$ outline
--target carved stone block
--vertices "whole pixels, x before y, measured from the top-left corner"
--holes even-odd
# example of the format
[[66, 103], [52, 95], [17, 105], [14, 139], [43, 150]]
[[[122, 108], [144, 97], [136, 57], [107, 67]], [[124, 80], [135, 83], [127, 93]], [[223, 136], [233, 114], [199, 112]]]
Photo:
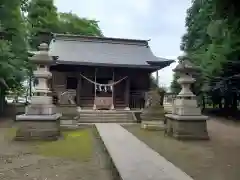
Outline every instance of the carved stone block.
[[16, 126], [18, 127], [17, 130], [15, 140], [27, 141], [30, 140], [57, 140], [60, 135], [60, 124], [55, 121], [47, 121], [49, 122], [43, 121], [36, 121], [32, 120], [34, 121], [17, 121]]
[[191, 121], [190, 119], [184, 120], [177, 120], [177, 118], [175, 118], [167, 117], [166, 127], [166, 131], [167, 135], [171, 136], [177, 139], [186, 140], [208, 140], [209, 138], [207, 128], [206, 118], [199, 119], [193, 118]]

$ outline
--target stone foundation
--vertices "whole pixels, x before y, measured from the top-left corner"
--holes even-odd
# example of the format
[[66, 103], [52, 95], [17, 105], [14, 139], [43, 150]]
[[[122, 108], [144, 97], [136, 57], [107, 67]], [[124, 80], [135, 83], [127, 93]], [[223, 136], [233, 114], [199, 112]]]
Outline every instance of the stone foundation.
[[165, 113], [163, 107], [158, 104], [153, 105], [143, 110], [142, 114], [141, 115], [141, 128], [148, 130], [164, 130], [165, 128], [164, 122], [165, 120]]
[[25, 121], [16, 121], [17, 130], [15, 140], [23, 141], [34, 140], [56, 140], [59, 138], [60, 134], [60, 125], [59, 121], [38, 121], [34, 120], [30, 121], [29, 120]]
[[166, 130], [166, 134], [180, 140], [208, 140], [209, 138], [207, 129], [207, 125], [206, 120], [177, 120], [169, 118], [167, 118]]
[[40, 105], [36, 104], [36, 105], [34, 104], [30, 104], [32, 105], [28, 105], [25, 109], [25, 113], [29, 115], [51, 115], [56, 113], [57, 111], [56, 107], [54, 106], [56, 105], [51, 104], [43, 105], [45, 104]]
[[142, 129], [151, 130], [165, 130], [165, 125], [163, 121], [142, 121], [141, 123], [141, 127]]

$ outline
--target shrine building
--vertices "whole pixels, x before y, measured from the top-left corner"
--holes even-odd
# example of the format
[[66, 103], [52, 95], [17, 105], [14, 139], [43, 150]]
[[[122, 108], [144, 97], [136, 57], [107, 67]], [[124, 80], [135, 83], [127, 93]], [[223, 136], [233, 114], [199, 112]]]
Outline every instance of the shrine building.
[[60, 105], [66, 105], [77, 106], [83, 109], [139, 109], [144, 108], [145, 93], [149, 91], [150, 85], [150, 79], [151, 73], [170, 65], [173, 61], [155, 56], [152, 52], [147, 40], [123, 39], [117, 38], [95, 37], [60, 34], [54, 34], [49, 46], [49, 54], [56, 57], [55, 63], [51, 65], [50, 70], [52, 73], [51, 88], [57, 104]]

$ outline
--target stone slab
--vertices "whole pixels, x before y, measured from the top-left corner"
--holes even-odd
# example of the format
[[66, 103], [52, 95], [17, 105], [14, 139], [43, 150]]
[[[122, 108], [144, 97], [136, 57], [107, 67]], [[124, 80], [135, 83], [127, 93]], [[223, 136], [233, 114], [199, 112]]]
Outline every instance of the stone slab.
[[[52, 97], [50, 96], [32, 96], [31, 99], [31, 104], [42, 105], [48, 105], [52, 104]], [[48, 93], [50, 91], [46, 90], [43, 90], [44, 93]]]
[[102, 140], [105, 145], [108, 152], [119, 173], [122, 180], [193, 180], [192, 178], [157, 153], [150, 148], [144, 143], [138, 139], [132, 134], [118, 124], [113, 123], [111, 124], [104, 123], [100, 124], [100, 123], [95, 125]]
[[142, 121], [141, 124], [141, 128], [148, 130], [165, 130], [165, 125], [163, 121]]
[[204, 115], [196, 116], [186, 116], [171, 114], [166, 114], [165, 117], [166, 117], [173, 120], [186, 121], [200, 121], [207, 120], [208, 118], [208, 116], [202, 116]]
[[169, 136], [171, 136], [177, 139], [186, 140], [208, 140], [209, 138], [207, 129], [207, 125], [206, 120], [196, 120], [198, 121], [193, 120], [189, 121], [190, 120], [181, 120], [171, 119], [167, 118], [166, 133]]
[[72, 129], [77, 129], [79, 127], [78, 124], [77, 120], [62, 120], [61, 118], [60, 122], [60, 126], [61, 128]]
[[30, 104], [32, 105], [28, 105], [25, 110], [25, 113], [28, 115], [51, 115], [56, 114], [57, 111], [56, 106], [51, 104], [47, 105], [40, 105]]
[[32, 140], [57, 140], [60, 135], [60, 123], [57, 121], [17, 121], [16, 124], [17, 129], [16, 134], [15, 140], [27, 141]]
[[55, 121], [59, 119], [62, 115], [59, 113], [55, 113], [57, 114], [49, 115], [29, 115], [25, 114], [16, 116], [16, 121]]

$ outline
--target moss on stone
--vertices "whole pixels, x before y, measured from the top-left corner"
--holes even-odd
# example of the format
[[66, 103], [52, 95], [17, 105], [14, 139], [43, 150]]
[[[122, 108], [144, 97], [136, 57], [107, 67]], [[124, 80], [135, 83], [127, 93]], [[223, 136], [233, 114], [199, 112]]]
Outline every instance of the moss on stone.
[[90, 129], [81, 129], [83, 130], [68, 131], [62, 132], [62, 134], [63, 138], [53, 142], [42, 142], [38, 143], [37, 148], [36, 150], [38, 154], [45, 156], [49, 156], [56, 157], [66, 158], [75, 160], [86, 161], [90, 159], [92, 155], [93, 151], [93, 141], [91, 131]]
[[143, 113], [141, 115], [141, 119], [144, 121], [154, 121], [159, 120], [163, 121], [165, 117], [165, 112], [163, 107], [159, 105], [155, 105], [144, 109]]

